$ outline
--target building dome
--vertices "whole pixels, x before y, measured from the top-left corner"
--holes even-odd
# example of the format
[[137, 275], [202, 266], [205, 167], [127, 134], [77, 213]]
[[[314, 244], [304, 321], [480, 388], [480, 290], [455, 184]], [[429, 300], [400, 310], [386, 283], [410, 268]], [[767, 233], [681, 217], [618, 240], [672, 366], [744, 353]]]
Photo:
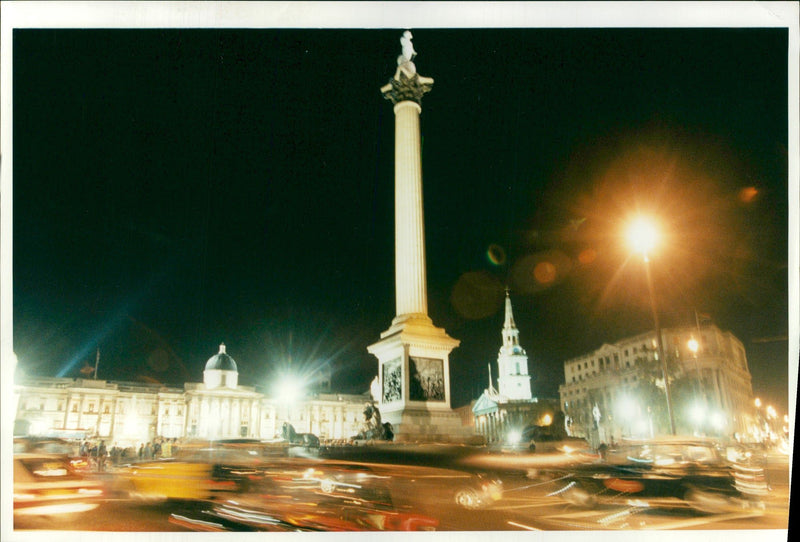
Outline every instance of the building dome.
[[224, 371], [231, 371], [238, 372], [237, 366], [234, 360], [226, 352], [226, 348], [223, 342], [220, 346], [219, 353], [211, 357], [207, 362], [205, 367], [205, 371], [215, 370]]

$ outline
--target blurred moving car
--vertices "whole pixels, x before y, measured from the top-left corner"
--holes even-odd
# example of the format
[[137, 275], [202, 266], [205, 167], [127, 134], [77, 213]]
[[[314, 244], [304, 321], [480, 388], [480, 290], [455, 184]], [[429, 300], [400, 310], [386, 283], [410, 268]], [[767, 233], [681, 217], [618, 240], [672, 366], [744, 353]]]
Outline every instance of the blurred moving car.
[[503, 492], [502, 481], [485, 473], [474, 473], [436, 467], [338, 461], [324, 461], [308, 469], [304, 475], [305, 479], [318, 482], [318, 490], [325, 495], [366, 502], [376, 505], [386, 505], [399, 509], [403, 507], [418, 508], [421, 502], [440, 504], [449, 502], [468, 509], [477, 509], [486, 507], [502, 498]]
[[572, 453], [595, 454], [595, 452], [585, 439], [578, 437], [573, 437], [558, 431], [549, 426], [530, 425], [520, 429], [510, 429], [504, 436], [500, 443], [500, 451], [507, 452], [547, 454], [558, 453]]
[[68, 456], [76, 455], [74, 446], [64, 439], [45, 437], [36, 437], [29, 436], [25, 437], [14, 437], [13, 446], [13, 454], [21, 453], [38, 454], [52, 454]]
[[475, 509], [484, 508], [501, 499], [503, 494], [503, 487], [502, 482], [499, 478], [495, 478], [485, 474], [480, 473], [476, 475], [466, 484], [461, 485], [455, 492], [454, 497], [455, 502], [460, 506], [467, 509]]
[[409, 489], [389, 469], [371, 464], [291, 459], [271, 461], [259, 471], [259, 476], [246, 492], [211, 502], [196, 503], [180, 513], [175, 513], [170, 517], [171, 522], [196, 531], [404, 531], [435, 530], [439, 523], [438, 519], [418, 511], [419, 503], [411, 505], [396, 496]]
[[574, 466], [559, 479], [560, 488], [551, 494], [574, 504], [590, 508], [601, 502], [619, 502], [629, 497], [629, 504], [646, 504], [648, 500], [655, 502], [680, 503], [705, 513], [717, 513], [746, 508], [764, 509], [759, 497], [766, 491], [766, 483], [760, 483], [758, 470], [729, 463], [721, 454], [714, 441], [700, 439], [665, 438], [645, 441], [627, 441], [607, 450], [605, 459]]
[[231, 493], [247, 492], [252, 481], [260, 476], [258, 468], [267, 456], [277, 451], [257, 441], [238, 439], [230, 441], [201, 442], [184, 445], [170, 458], [135, 463], [118, 469], [115, 490], [135, 498], [146, 499], [203, 500], [222, 498]]
[[95, 458], [88, 456], [82, 456], [78, 454], [78, 446], [66, 440], [58, 438], [47, 437], [25, 436], [25, 437], [14, 437], [14, 453], [28, 453], [39, 454], [60, 455], [68, 461], [72, 470], [78, 473], [82, 474], [97, 471]]
[[356, 505], [335, 505], [329, 502], [316, 503], [312, 502], [268, 503], [239, 499], [232, 501], [209, 503], [199, 503], [194, 509], [171, 514], [170, 522], [195, 531], [255, 531], [278, 532], [298, 531], [309, 532], [377, 531], [426, 531], [435, 530], [439, 523], [437, 519], [420, 514], [373, 508]]
[[14, 515], [56, 515], [82, 512], [92, 510], [98, 506], [105, 493], [103, 484], [99, 481], [88, 479], [73, 470], [62, 455], [48, 454], [14, 453], [13, 486]]

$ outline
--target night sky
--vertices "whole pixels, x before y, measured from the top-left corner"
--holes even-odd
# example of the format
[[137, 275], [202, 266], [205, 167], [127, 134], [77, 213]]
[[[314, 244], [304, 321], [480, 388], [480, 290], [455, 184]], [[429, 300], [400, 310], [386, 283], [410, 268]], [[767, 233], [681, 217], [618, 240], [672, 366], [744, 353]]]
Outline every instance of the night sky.
[[[223, 341], [239, 366], [241, 384], [265, 388], [282, 370], [309, 371], [321, 362], [331, 362], [335, 390], [362, 393], [377, 373], [377, 359], [366, 352], [394, 318], [393, 106], [378, 91], [395, 72], [402, 30], [324, 29], [16, 29], [13, 36], [13, 337], [21, 371], [33, 375], [75, 377], [100, 354], [98, 378], [178, 385], [201, 381], [204, 364]], [[658, 215], [668, 239], [652, 259], [662, 325], [693, 324], [695, 311], [708, 314], [719, 327], [735, 334], [745, 345], [755, 394], [785, 410], [788, 403], [788, 31], [784, 29], [439, 29], [413, 29], [417, 72], [436, 81], [423, 100], [421, 120], [429, 316], [462, 344], [451, 355], [452, 406], [464, 405], [482, 393], [501, 344], [503, 290], [510, 288], [521, 343], [528, 353], [534, 396], [556, 398], [565, 360], [653, 327], [642, 265], [624, 244], [621, 231], [626, 219], [638, 210]]]

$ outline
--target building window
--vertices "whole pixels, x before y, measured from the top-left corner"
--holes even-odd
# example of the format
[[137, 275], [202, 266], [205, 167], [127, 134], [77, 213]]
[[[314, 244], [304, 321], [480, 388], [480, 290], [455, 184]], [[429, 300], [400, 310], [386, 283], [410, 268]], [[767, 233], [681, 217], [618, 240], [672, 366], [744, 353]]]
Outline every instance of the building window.
[[78, 405], [77, 403], [73, 403], [72, 406], [72, 412], [74, 413], [78, 412]]
[[109, 406], [107, 403], [104, 407], [103, 413], [105, 414], [109, 414]]
[[89, 403], [88, 408], [88, 412], [90, 413], [94, 413], [95, 404], [93, 403]]

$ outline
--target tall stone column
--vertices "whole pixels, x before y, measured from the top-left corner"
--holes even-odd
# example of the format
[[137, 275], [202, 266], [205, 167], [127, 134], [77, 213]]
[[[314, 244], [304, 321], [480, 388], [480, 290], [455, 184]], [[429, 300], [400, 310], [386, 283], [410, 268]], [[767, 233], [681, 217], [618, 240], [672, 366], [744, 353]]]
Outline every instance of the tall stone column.
[[419, 124], [420, 105], [414, 101], [404, 100], [394, 105], [395, 119], [395, 216], [403, 219], [396, 219], [395, 226], [396, 248], [395, 246], [396, 321], [412, 317], [427, 318], [427, 291], [425, 267], [424, 218], [423, 210], [421, 156]]
[[383, 420], [392, 424], [397, 440], [453, 440], [464, 436], [460, 418], [450, 408], [449, 353], [461, 342], [448, 336], [444, 329], [435, 327], [428, 315], [427, 296], [420, 130], [421, 97], [432, 89], [433, 79], [419, 75], [412, 60], [416, 55], [411, 42], [411, 33], [406, 31], [401, 39], [402, 50], [394, 76], [381, 89], [381, 94], [394, 105], [395, 123], [395, 284], [396, 314], [388, 330], [381, 334], [381, 339], [367, 348], [379, 360], [380, 397], [376, 398]]

